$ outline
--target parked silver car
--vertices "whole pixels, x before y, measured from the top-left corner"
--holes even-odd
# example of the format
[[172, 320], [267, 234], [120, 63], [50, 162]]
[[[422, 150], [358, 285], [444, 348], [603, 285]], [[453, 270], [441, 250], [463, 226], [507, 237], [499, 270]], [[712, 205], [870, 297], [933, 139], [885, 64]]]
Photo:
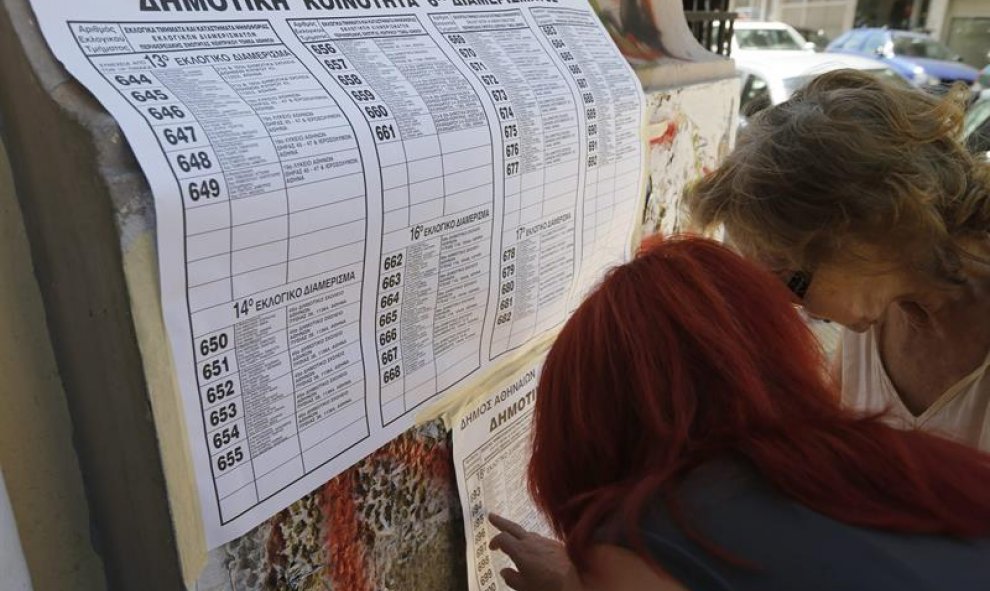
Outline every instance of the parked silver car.
[[848, 68], [868, 71], [899, 82], [901, 78], [893, 70], [878, 62], [853, 56], [797, 51], [764, 51], [760, 52], [744, 52], [734, 57], [741, 80], [740, 126], [744, 126], [748, 117], [765, 108], [785, 102], [798, 88], [803, 86], [816, 76], [832, 70]]

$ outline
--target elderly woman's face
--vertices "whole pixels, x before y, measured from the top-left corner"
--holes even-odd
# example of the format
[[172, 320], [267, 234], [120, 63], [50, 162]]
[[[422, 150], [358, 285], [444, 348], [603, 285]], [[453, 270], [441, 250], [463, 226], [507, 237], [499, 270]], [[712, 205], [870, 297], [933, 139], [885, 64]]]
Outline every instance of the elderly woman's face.
[[910, 274], [897, 270], [873, 268], [857, 264], [853, 265], [822, 265], [813, 273], [801, 304], [810, 316], [835, 322], [857, 332], [864, 332], [881, 319], [890, 304], [910, 293], [914, 282]]
[[896, 254], [863, 244], [850, 245], [847, 252], [852, 253], [843, 260], [820, 264], [815, 270], [798, 273], [780, 267], [744, 251], [727, 231], [727, 243], [745, 257], [755, 260], [773, 272], [794, 292], [797, 301], [808, 315], [816, 319], [834, 322], [856, 332], [864, 332], [882, 319], [888, 307], [898, 300], [909, 297], [927, 284], [925, 280], [894, 261]]

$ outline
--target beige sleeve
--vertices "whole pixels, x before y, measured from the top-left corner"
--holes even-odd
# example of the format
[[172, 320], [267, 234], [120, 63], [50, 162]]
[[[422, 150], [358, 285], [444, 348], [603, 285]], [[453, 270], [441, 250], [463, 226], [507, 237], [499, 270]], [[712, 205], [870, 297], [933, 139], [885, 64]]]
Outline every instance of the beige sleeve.
[[842, 364], [843, 352], [842, 341], [840, 338], [833, 352], [829, 361], [829, 371], [830, 377], [833, 381], [840, 396], [842, 391]]

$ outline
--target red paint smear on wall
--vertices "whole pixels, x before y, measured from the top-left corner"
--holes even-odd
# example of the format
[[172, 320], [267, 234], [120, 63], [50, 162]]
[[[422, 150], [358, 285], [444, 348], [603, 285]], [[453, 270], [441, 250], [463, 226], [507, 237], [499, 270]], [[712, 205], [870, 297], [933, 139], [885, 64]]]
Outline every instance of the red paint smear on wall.
[[[356, 497], [358, 468], [353, 467], [324, 485], [320, 502], [325, 522], [327, 558], [330, 566], [328, 573], [334, 589], [343, 589], [347, 591], [374, 591], [373, 583], [374, 576], [369, 574], [370, 565], [366, 559], [368, 552], [361, 521], [360, 499]], [[406, 434], [364, 459], [362, 465], [380, 465], [384, 463], [397, 463], [405, 466], [412, 472], [418, 474], [431, 486], [443, 490], [454, 480], [449, 446], [412, 434]]]
[[444, 485], [453, 480], [452, 465], [448, 448], [441, 444], [427, 445], [422, 437], [403, 437], [379, 452], [383, 456], [389, 456], [400, 463], [411, 467], [423, 474], [426, 479], [439, 482], [438, 484]]
[[666, 147], [671, 147], [678, 133], [678, 126], [672, 122], [668, 122], [665, 132], [659, 136], [652, 137], [649, 142], [651, 146], [658, 145]]
[[[358, 469], [351, 468], [323, 486], [321, 504], [326, 527], [326, 547], [329, 566], [329, 577], [335, 588], [350, 591], [375, 591], [368, 571], [371, 566], [366, 562], [367, 548], [362, 533], [361, 517], [356, 496]], [[439, 443], [430, 445], [426, 439], [415, 435], [406, 434], [364, 459], [362, 464], [399, 463], [420, 474], [433, 485], [444, 488], [452, 481], [453, 476], [449, 447]]]
[[326, 525], [326, 547], [330, 569], [330, 577], [335, 589], [351, 591], [374, 591], [368, 576], [365, 560], [365, 547], [361, 538], [359, 516], [354, 496], [356, 471], [352, 468], [326, 484], [323, 489], [322, 509]]

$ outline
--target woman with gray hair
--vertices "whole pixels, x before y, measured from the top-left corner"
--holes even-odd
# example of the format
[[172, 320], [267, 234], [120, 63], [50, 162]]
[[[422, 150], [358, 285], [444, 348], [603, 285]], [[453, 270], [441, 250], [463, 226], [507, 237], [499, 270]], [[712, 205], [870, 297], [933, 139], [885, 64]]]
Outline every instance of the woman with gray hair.
[[846, 405], [871, 413], [887, 410], [889, 420], [905, 428], [921, 428], [942, 434], [990, 452], [990, 166], [969, 154], [960, 140], [965, 92], [958, 88], [939, 98], [856, 71], [840, 70], [819, 76], [789, 100], [754, 117], [740, 136], [738, 145], [721, 167], [690, 190], [684, 199], [694, 225], [704, 231], [724, 227], [728, 241], [743, 254], [770, 269], [786, 283], [809, 315], [839, 323], [844, 329], [834, 368]]

